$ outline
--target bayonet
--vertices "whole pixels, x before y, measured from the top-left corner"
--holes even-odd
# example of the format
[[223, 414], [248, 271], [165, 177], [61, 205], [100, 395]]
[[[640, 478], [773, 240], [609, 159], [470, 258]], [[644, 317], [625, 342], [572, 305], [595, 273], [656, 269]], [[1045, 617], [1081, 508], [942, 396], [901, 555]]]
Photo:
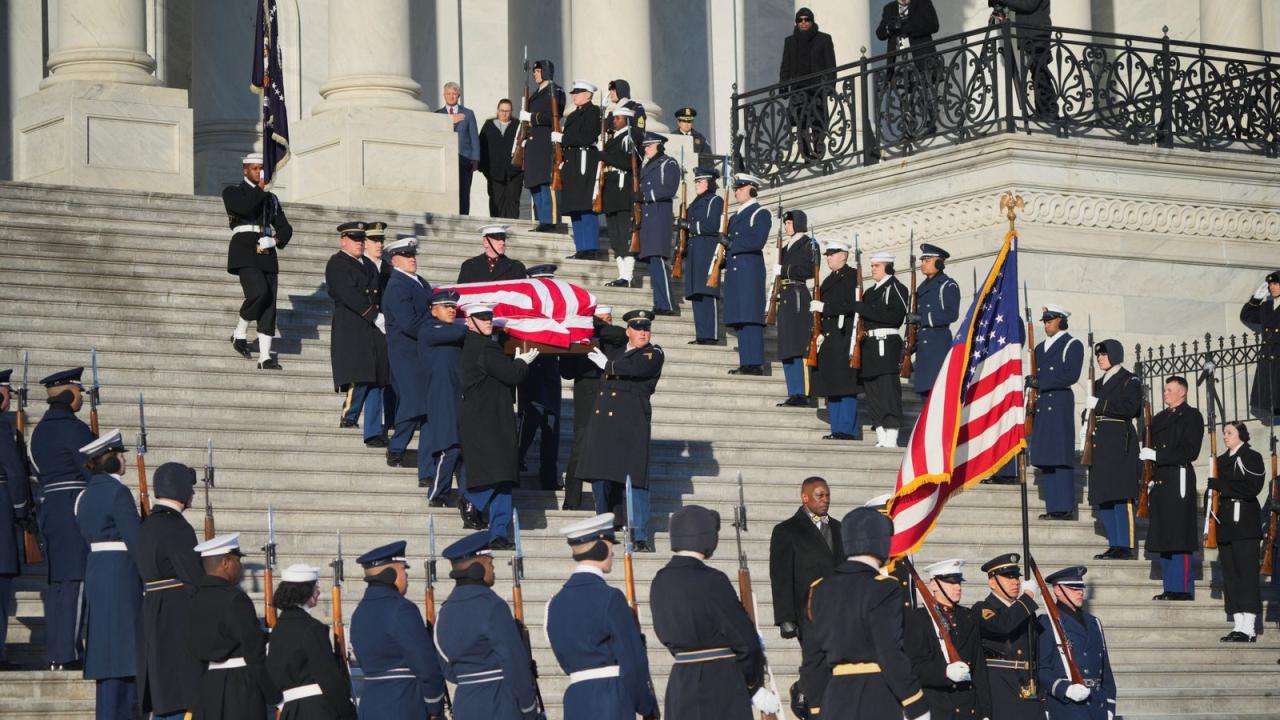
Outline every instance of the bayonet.
[[329, 566], [333, 569], [332, 604], [331, 611], [333, 642], [333, 649], [336, 656], [345, 666], [349, 666], [349, 659], [347, 651], [345, 631], [343, 623], [342, 598], [342, 588], [345, 578], [342, 539], [341, 531], [337, 531], [337, 555], [335, 560], [331, 562]]
[[632, 505], [632, 483], [631, 478], [628, 473], [625, 477], [625, 495], [624, 499], [626, 516], [623, 527], [623, 556], [625, 597], [638, 623], [639, 621], [638, 599], [635, 586], [634, 561], [634, 539], [631, 519], [633, 510]]

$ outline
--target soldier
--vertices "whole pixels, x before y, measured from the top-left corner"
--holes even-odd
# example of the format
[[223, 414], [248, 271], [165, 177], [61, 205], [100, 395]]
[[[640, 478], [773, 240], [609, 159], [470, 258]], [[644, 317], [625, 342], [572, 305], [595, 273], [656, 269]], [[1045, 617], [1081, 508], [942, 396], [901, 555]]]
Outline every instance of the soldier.
[[805, 362], [813, 324], [809, 308], [812, 298], [807, 282], [814, 277], [818, 247], [817, 242], [808, 235], [807, 215], [801, 210], [789, 210], [783, 216], [784, 232], [791, 242], [781, 251], [778, 263], [773, 267], [773, 277], [780, 279], [780, 289], [776, 303], [778, 359], [782, 365], [788, 397], [776, 405], [780, 407], [809, 407], [809, 384]]
[[682, 170], [677, 162], [664, 153], [666, 136], [646, 131], [642, 145], [644, 164], [640, 171], [640, 188], [642, 216], [640, 230], [641, 247], [638, 257], [640, 261], [648, 263], [653, 295], [653, 310], [656, 315], [675, 315], [674, 304], [670, 290], [669, 261], [672, 253], [673, 201], [681, 182]]
[[596, 260], [599, 252], [599, 217], [591, 210], [596, 192], [601, 149], [597, 148], [601, 132], [601, 109], [591, 102], [598, 86], [583, 80], [575, 80], [569, 95], [575, 110], [565, 117], [562, 133], [552, 132], [552, 141], [560, 143], [564, 160], [561, 172], [563, 188], [561, 194], [562, 211], [569, 216], [572, 224], [575, 251], [568, 259]]
[[[1047, 576], [1044, 581], [1052, 589], [1064, 638], [1057, 639], [1049, 617], [1044, 615], [1039, 618], [1039, 679], [1047, 697], [1045, 707], [1049, 720], [1106, 720], [1119, 715], [1116, 702], [1116, 688], [1102, 625], [1099, 619], [1083, 609], [1086, 594], [1085, 567], [1075, 566], [1062, 569]], [[1073, 683], [1065, 665], [1059, 641], [1069, 647], [1084, 684]]]
[[560, 533], [566, 536], [577, 566], [563, 588], [547, 603], [544, 628], [548, 641], [562, 669], [570, 677], [564, 697], [564, 720], [633, 720], [637, 714], [645, 718], [658, 718], [659, 712], [645, 651], [645, 640], [622, 592], [609, 586], [604, 577], [613, 568], [615, 540], [613, 513], [606, 513], [562, 527]]
[[364, 687], [359, 707], [359, 717], [370, 720], [386, 718], [442, 718], [445, 687], [440, 660], [427, 627], [415, 604], [404, 597], [408, 585], [406, 552], [407, 542], [401, 540], [374, 549], [356, 559], [364, 569], [365, 581], [369, 586], [353, 614], [350, 628], [352, 646], [364, 673]]
[[[559, 363], [560, 375], [564, 379], [573, 381], [574, 420], [573, 427], [573, 443], [565, 477], [565, 494], [561, 510], [577, 510], [581, 507], [583, 482], [577, 470], [588, 427], [600, 389], [603, 371], [584, 354], [574, 353], [563, 356]], [[598, 348], [609, 357], [627, 344], [627, 334], [625, 329], [612, 324], [612, 307], [605, 305], [597, 305], [593, 322], [593, 337]]]
[[728, 235], [720, 238], [727, 257], [724, 285], [725, 311], [725, 324], [737, 330], [740, 367], [730, 370], [728, 374], [763, 375], [764, 367], [763, 333], [764, 329], [765, 300], [763, 250], [771, 233], [771, 213], [757, 203], [758, 190], [762, 183], [760, 179], [746, 173], [739, 173], [734, 176], [735, 199], [740, 203], [739, 209], [729, 218]]
[[994, 720], [1043, 720], [1045, 711], [1043, 703], [1036, 695], [1024, 696], [1024, 690], [1033, 685], [1030, 662], [1033, 653], [1037, 653], [1035, 585], [1021, 581], [1018, 553], [1008, 553], [994, 558], [981, 567], [988, 577], [989, 595], [975, 604], [971, 610], [978, 621], [990, 686], [991, 716]]
[[1199, 456], [1204, 435], [1204, 419], [1200, 412], [1186, 403], [1188, 387], [1186, 379], [1175, 375], [1165, 381], [1163, 393], [1166, 408], [1152, 418], [1151, 436], [1154, 447], [1143, 447], [1139, 452], [1140, 460], [1154, 462], [1153, 480], [1149, 492], [1149, 525], [1146, 538], [1146, 552], [1160, 557], [1163, 591], [1152, 600], [1192, 600], [1194, 596], [1194, 576], [1191, 570], [1192, 557], [1199, 548], [1199, 527], [1197, 521], [1198, 496], [1194, 464]]
[[434, 641], [444, 664], [445, 677], [457, 685], [453, 707], [456, 719], [531, 720], [538, 717], [539, 700], [532, 660], [521, 629], [512, 616], [506, 604], [491, 588], [496, 580], [489, 533], [479, 532], [464, 537], [443, 550], [442, 556], [451, 562], [450, 576], [458, 584], [440, 608]]
[[1270, 272], [1242, 308], [1239, 319], [1251, 330], [1262, 335], [1258, 361], [1250, 396], [1250, 407], [1253, 413], [1267, 424], [1280, 415], [1280, 269]]
[[1217, 520], [1218, 557], [1223, 577], [1223, 595], [1226, 614], [1233, 616], [1234, 630], [1221, 638], [1221, 642], [1256, 642], [1257, 617], [1261, 610], [1259, 575], [1262, 528], [1261, 509], [1257, 498], [1265, 483], [1266, 468], [1262, 455], [1248, 444], [1251, 435], [1242, 421], [1225, 423], [1222, 430], [1226, 451], [1217, 458], [1217, 477], [1208, 479], [1208, 488], [1219, 494]]
[[864, 332], [861, 342], [862, 358], [860, 377], [865, 389], [869, 413], [876, 428], [878, 447], [897, 447], [898, 435], [902, 420], [901, 385], [899, 377], [903, 346], [900, 328], [909, 310], [909, 291], [894, 275], [894, 257], [890, 252], [873, 253], [870, 258], [873, 286], [864, 292], [862, 301], [855, 303], [855, 312], [859, 313]]
[[1047, 304], [1041, 310], [1045, 339], [1036, 345], [1034, 350], [1037, 367], [1037, 376], [1026, 378], [1027, 385], [1038, 389], [1034, 419], [1034, 431], [1029, 441], [1028, 454], [1029, 462], [1039, 469], [1040, 483], [1046, 506], [1046, 513], [1039, 516], [1041, 520], [1074, 520], [1076, 511], [1075, 480], [1075, 447], [1074, 386], [1080, 379], [1085, 353], [1084, 344], [1067, 332], [1070, 312], [1059, 305]]
[[1108, 551], [1095, 555], [1095, 559], [1132, 559], [1135, 545], [1133, 512], [1139, 477], [1138, 442], [1133, 422], [1143, 410], [1143, 393], [1141, 380], [1122, 366], [1123, 350], [1119, 341], [1108, 339], [1096, 344], [1094, 350], [1099, 369], [1103, 371], [1086, 399], [1086, 412], [1094, 411], [1096, 420], [1093, 436], [1084, 440], [1093, 444], [1093, 456], [1089, 474], [1089, 503], [1096, 508], [1106, 530], [1109, 543]]
[[79, 449], [95, 439], [89, 427], [75, 416], [84, 403], [84, 389], [80, 382], [83, 366], [51, 374], [40, 381], [47, 389], [49, 408], [33, 431], [31, 441], [31, 456], [38, 475], [41, 497], [38, 509], [38, 524], [42, 534], [46, 559], [47, 586], [43, 599], [47, 654], [50, 670], [82, 670], [82, 624], [80, 600], [89, 548], [80, 532], [75, 519], [74, 504], [76, 498], [87, 486], [90, 476], [83, 464]]
[[[386, 288], [393, 272], [393, 268], [389, 258], [384, 258], [385, 234], [387, 223], [380, 221], [366, 222], [366, 237], [363, 256], [373, 263], [379, 274], [379, 289], [385, 303]], [[370, 394], [371, 407], [365, 411], [366, 416], [382, 419], [382, 428], [380, 434], [374, 438], [370, 447], [377, 448], [386, 447], [387, 434], [393, 429], [396, 406], [396, 398], [392, 382], [382, 387], [379, 394]]]
[[240, 308], [238, 323], [231, 337], [232, 348], [245, 359], [253, 359], [247, 341], [248, 324], [255, 321], [259, 346], [259, 369], [281, 370], [281, 366], [271, 354], [271, 344], [276, 331], [276, 296], [278, 280], [277, 251], [285, 248], [292, 236], [293, 231], [275, 194], [266, 190], [266, 182], [262, 171], [263, 157], [261, 153], [251, 153], [242, 158], [243, 182], [225, 187], [222, 196], [232, 236], [228, 248], [227, 272], [238, 276], [245, 299]]
[[[34, 511], [27, 461], [17, 447], [15, 430], [8, 417], [12, 395], [10, 380], [12, 369], [0, 370], [0, 487], [0, 556], [0, 617], [8, 618], [16, 610], [12, 588], [13, 578], [22, 574], [23, 531], [35, 532]], [[7, 623], [0, 623], [0, 671], [18, 670], [19, 666], [6, 659]]]
[[720, 518], [717, 512], [697, 505], [686, 505], [671, 516], [669, 528], [673, 559], [655, 575], [649, 593], [655, 634], [674, 657], [664, 702], [665, 716], [682, 720], [753, 720], [752, 697], [762, 687], [765, 667], [764, 650], [752, 619], [747, 615], [726, 575], [706, 564], [717, 548]]
[[[991, 717], [990, 691], [977, 619], [969, 609], [961, 605], [964, 559], [952, 559], [931, 564], [922, 570], [929, 579], [928, 589], [935, 600], [943, 625], [937, 628], [927, 608], [922, 607], [909, 611], [905, 632], [906, 651], [919, 675], [932, 717], [948, 720], [965, 720]], [[947, 633], [958, 654], [956, 659], [948, 664], [941, 632]]]
[[862, 428], [858, 418], [857, 394], [862, 388], [859, 372], [850, 366], [850, 348], [856, 333], [855, 311], [857, 287], [859, 280], [854, 269], [848, 266], [849, 246], [839, 241], [828, 241], [824, 253], [829, 273], [821, 282], [819, 293], [823, 300], [810, 300], [807, 310], [821, 314], [821, 333], [811, 391], [814, 397], [826, 397], [831, 431], [824, 439], [831, 440], [861, 440]]
[[142, 522], [138, 530], [134, 556], [144, 590], [140, 617], [137, 662], [138, 691], [142, 713], [153, 712], [155, 720], [182, 720], [197, 703], [203, 666], [189, 646], [192, 598], [204, 575], [199, 555], [194, 550], [197, 543], [195, 532], [182, 515], [193, 499], [197, 473], [181, 463], [169, 462], [157, 467], [152, 476], [152, 511]]
[[917, 288], [917, 316], [907, 318], [908, 322], [917, 323], [916, 350], [913, 367], [912, 388], [923, 397], [927, 397], [935, 382], [938, 371], [952, 344], [951, 324], [958, 320], [960, 309], [960, 290], [957, 282], [944, 273], [945, 263], [950, 253], [935, 245], [926, 243], [921, 245], [921, 269], [926, 278]]
[[136, 662], [137, 619], [142, 599], [142, 589], [131, 553], [135, 550], [139, 516], [132, 494], [120, 479], [125, 469], [124, 446], [119, 430], [112, 430], [79, 449], [92, 478], [75, 502], [77, 524], [90, 549], [85, 578], [85, 623], [87, 631], [84, 677], [96, 681], [96, 716], [105, 720], [133, 720], [137, 707]]
[[719, 340], [719, 320], [721, 291], [719, 286], [710, 287], [707, 283], [718, 245], [725, 201], [716, 193], [719, 171], [713, 168], [697, 167], [694, 172], [696, 198], [688, 206], [685, 226], [687, 237], [683, 271], [685, 295], [692, 307], [694, 321], [695, 337], [689, 344], [705, 345], [716, 344]]
[[602, 200], [602, 209], [606, 216], [607, 231], [618, 272], [618, 278], [607, 283], [605, 287], [635, 287], [634, 276], [635, 254], [631, 252], [631, 236], [634, 228], [635, 176], [632, 172], [633, 166], [638, 168], [640, 151], [638, 141], [643, 139], [644, 131], [634, 132], [629, 124], [636, 113], [629, 107], [615, 107], [609, 115], [614, 133], [603, 149], [605, 168], [604, 194]]
[[[429, 316], [429, 299], [433, 289], [417, 272], [417, 238], [412, 236], [399, 236], [386, 250], [394, 270], [383, 301], [388, 357], [397, 401], [394, 432], [387, 450], [387, 464], [392, 467], [404, 467], [404, 456], [415, 432], [420, 432], [427, 419], [424, 391], [430, 377], [418, 353], [418, 334], [421, 323]], [[429, 484], [431, 475], [430, 454], [424, 451], [423, 438], [419, 436], [417, 465], [419, 487]]]
[[520, 122], [529, 124], [530, 133], [525, 146], [525, 164], [524, 185], [530, 192], [538, 225], [536, 231], [542, 232], [555, 230], [559, 223], [559, 211], [555, 194], [551, 187], [555, 158], [551, 134], [553, 130], [553, 94], [555, 115], [562, 115], [565, 109], [565, 99], [563, 89], [554, 83], [554, 64], [549, 60], [537, 60], [532, 67], [533, 80], [537, 90], [529, 97], [528, 106], [519, 112]]
[[[541, 355], [530, 364], [528, 374], [518, 387], [517, 394], [519, 406], [519, 469], [522, 473], [526, 468], [525, 457], [537, 436], [539, 442], [538, 472], [539, 489], [550, 492], [560, 490], [561, 482], [558, 463], [561, 413], [561, 384], [558, 355], [548, 353]], [[530, 278], [552, 278], [557, 268], [553, 263], [530, 267], [528, 271]]]
[[294, 564], [284, 570], [280, 584], [273, 590], [272, 601], [279, 614], [277, 622], [271, 633], [267, 667], [273, 683], [282, 690], [282, 702], [279, 720], [355, 720], [358, 716], [351, 695], [351, 685], [345, 662], [335, 655], [329, 639], [329, 628], [308, 612], [317, 605], [320, 593], [318, 585], [319, 569], [305, 564]]
[[198, 700], [192, 714], [192, 720], [240, 720], [262, 715], [268, 703], [275, 704], [281, 701], [280, 691], [272, 684], [266, 668], [266, 635], [259, 623], [253, 602], [240, 586], [243, 576], [239, 533], [218, 536], [196, 546], [194, 550], [201, 555], [205, 574], [191, 603], [189, 640], [191, 650], [197, 659], [205, 662], [205, 671], [199, 683]]
[[675, 114], [678, 126], [677, 134], [692, 137], [693, 141], [693, 150], [696, 155], [713, 154], [711, 147], [705, 136], [694, 128], [694, 123], [698, 113], [693, 107], [684, 107], [677, 110]]
[[[654, 546], [649, 530], [650, 485], [649, 462], [652, 417], [651, 398], [661, 377], [665, 356], [662, 348], [651, 343], [654, 314], [646, 310], [634, 310], [625, 314], [627, 344], [607, 355], [599, 348], [593, 349], [587, 356], [604, 374], [587, 430], [577, 472], [578, 477], [591, 480], [597, 513], [613, 512], [631, 527], [636, 550], [642, 552], [654, 552]], [[624, 490], [628, 476], [632, 485], [632, 517], [626, 516]]]
[[526, 278], [526, 270], [524, 264], [505, 256], [508, 225], [488, 225], [479, 229], [483, 239], [483, 253], [466, 260], [460, 265], [457, 283], [472, 283], [522, 279]]
[[635, 128], [640, 136], [644, 135], [646, 128], [646, 112], [643, 104], [630, 98], [631, 89], [628, 81], [624, 79], [617, 79], [609, 82], [608, 88], [611, 107], [610, 114], [616, 116], [619, 110], [624, 108], [631, 111], [630, 115], [625, 115], [629, 127]]
[[422, 432], [419, 443], [419, 452], [428, 454], [431, 471], [428, 496], [430, 507], [444, 507], [448, 502], [454, 475], [465, 478], [458, 428], [459, 407], [462, 399], [461, 365], [460, 361], [463, 343], [467, 334], [466, 327], [455, 323], [459, 294], [451, 290], [436, 290], [430, 298], [430, 316], [423, 318], [417, 329], [417, 356], [427, 383], [423, 389], [425, 415], [431, 419]]
[[335, 392], [345, 392], [345, 399], [340, 416], [340, 428], [356, 427], [362, 412], [364, 441], [367, 447], [385, 447], [381, 413], [374, 410], [381, 407], [382, 388], [390, 382], [385, 335], [386, 329], [378, 271], [374, 263], [363, 256], [365, 237], [364, 222], [349, 222], [336, 227], [342, 248], [328, 259], [325, 271], [327, 291], [334, 303], [330, 352]]
[[383, 256], [387, 223], [380, 221], [366, 221], [365, 229], [364, 257], [370, 260], [378, 271], [380, 291], [384, 294], [392, 273], [392, 267], [389, 261], [385, 260]]

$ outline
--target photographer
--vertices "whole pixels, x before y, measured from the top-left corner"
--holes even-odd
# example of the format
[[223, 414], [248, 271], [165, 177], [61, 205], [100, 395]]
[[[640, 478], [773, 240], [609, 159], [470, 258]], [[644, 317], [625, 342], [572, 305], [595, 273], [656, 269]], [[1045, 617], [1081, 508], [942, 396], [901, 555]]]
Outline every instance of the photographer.
[[1050, 0], [987, 0], [992, 10], [992, 22], [1001, 22], [1008, 19], [1008, 11], [1014, 11], [1013, 23], [1023, 26], [1019, 31], [1020, 50], [1031, 76], [1034, 95], [1034, 112], [1033, 119], [1041, 121], [1052, 121], [1057, 119], [1057, 103], [1049, 68], [1052, 57], [1049, 41], [1051, 33]]

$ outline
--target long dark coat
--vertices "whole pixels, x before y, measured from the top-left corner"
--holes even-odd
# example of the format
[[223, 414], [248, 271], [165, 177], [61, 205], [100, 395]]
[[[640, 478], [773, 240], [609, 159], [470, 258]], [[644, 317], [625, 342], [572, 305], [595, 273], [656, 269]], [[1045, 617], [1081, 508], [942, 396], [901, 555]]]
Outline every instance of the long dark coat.
[[461, 362], [462, 348], [468, 332], [462, 323], [446, 324], [429, 315], [422, 321], [417, 334], [418, 357], [428, 379], [423, 391], [424, 397], [422, 401], [429, 421], [421, 431], [420, 447], [434, 454], [459, 444], [459, 410], [462, 399], [462, 373]]
[[1257, 498], [1265, 484], [1266, 476], [1266, 464], [1261, 454], [1245, 443], [1233, 454], [1228, 450], [1217, 457], [1218, 478], [1209, 478], [1208, 487], [1221, 494], [1219, 502], [1217, 538], [1219, 543], [1262, 538], [1261, 517], [1261, 508]]
[[1035, 346], [1039, 392], [1035, 408], [1033, 432], [1029, 442], [1029, 460], [1036, 467], [1070, 467], [1076, 463], [1075, 440], [1077, 428], [1073, 387], [1080, 379], [1084, 361], [1084, 344], [1063, 330], [1047, 352], [1043, 341]]
[[[586, 430], [593, 415], [594, 407], [599, 395], [602, 371], [583, 354], [567, 354], [560, 357], [559, 370], [562, 379], [573, 380], [573, 440], [568, 470], [570, 479], [578, 477], [577, 467], [586, 438]], [[625, 346], [627, 341], [624, 328], [605, 323], [597, 318], [593, 320], [595, 338], [599, 347], [608, 355]]]
[[780, 83], [817, 73], [823, 73], [801, 83], [793, 83], [792, 89], [807, 88], [828, 85], [834, 81], [834, 70], [836, 66], [833, 42], [830, 35], [818, 29], [818, 25], [814, 23], [811, 30], [812, 36], [808, 43], [803, 42], [803, 33], [797, 30], [785, 38], [779, 75]]
[[958, 320], [960, 309], [960, 290], [958, 284], [942, 272], [927, 278], [917, 286], [917, 308], [920, 319], [916, 337], [916, 351], [913, 364], [912, 385], [917, 394], [931, 391], [942, 363], [951, 348], [953, 335], [950, 325]]
[[673, 200], [678, 190], [682, 175], [679, 163], [665, 154], [657, 154], [640, 168], [641, 219], [640, 235], [641, 247], [638, 257], [642, 260], [651, 257], [658, 256], [669, 259], [672, 255], [673, 235]]
[[967, 720], [990, 717], [990, 689], [986, 675], [986, 668], [977, 621], [970, 609], [962, 606], [954, 606], [950, 609], [939, 607], [939, 612], [959, 656], [958, 660], [968, 664], [973, 681], [955, 684], [946, 675], [947, 661], [928, 609], [921, 607], [909, 612], [906, 619], [904, 646], [920, 679], [932, 716], [941, 720]]
[[1154, 486], [1149, 491], [1149, 511], [1150, 522], [1146, 537], [1146, 550], [1151, 553], [1193, 553], [1198, 549], [1200, 527], [1197, 521], [1197, 483], [1194, 464], [1199, 456], [1204, 435], [1204, 418], [1198, 410], [1184, 403], [1176, 408], [1168, 408], [1155, 415], [1152, 420], [1152, 442], [1157, 454], [1153, 476]]
[[650, 399], [659, 382], [665, 358], [662, 348], [656, 345], [629, 348], [625, 346], [613, 350], [604, 369], [599, 392], [586, 433], [576, 474], [584, 480], [607, 480], [623, 484], [629, 474], [634, 488], [649, 488], [648, 472], [652, 418]]
[[[939, 20], [931, 0], [911, 0], [907, 16], [895, 32], [894, 25], [900, 12], [897, 0], [890, 0], [883, 6], [881, 19], [875, 31], [877, 38], [887, 42], [885, 53], [897, 52], [896, 38], [907, 37], [911, 48], [908, 53], [913, 60], [936, 57], [937, 49], [930, 45], [925, 45], [933, 40], [933, 34], [939, 31]], [[893, 67], [899, 59], [895, 56], [887, 61], [889, 67]]]
[[86, 543], [123, 542], [129, 550], [91, 552], [87, 562], [85, 582], [86, 626], [87, 631], [84, 675], [86, 679], [134, 678], [137, 670], [138, 615], [142, 602], [142, 588], [132, 554], [140, 521], [133, 495], [117, 476], [100, 473], [92, 477], [87, 488], [78, 498], [76, 519]]
[[1098, 399], [1093, 439], [1094, 447], [1089, 476], [1088, 500], [1091, 505], [1097, 506], [1104, 503], [1137, 499], [1139, 471], [1138, 451], [1140, 447], [1133, 422], [1141, 414], [1143, 406], [1143, 393], [1141, 380], [1121, 366], [1110, 379], [1096, 378], [1094, 394]]
[[504, 182], [521, 174], [521, 167], [511, 164], [514, 141], [519, 128], [519, 120], [513, 119], [508, 125], [505, 131], [499, 129], [495, 118], [485, 120], [480, 132], [480, 158], [478, 170], [489, 180], [495, 182]]
[[[245, 225], [255, 225], [262, 228], [264, 232], [254, 231], [241, 232], [233, 235], [228, 246], [227, 271], [231, 274], [237, 274], [241, 268], [254, 268], [267, 272], [278, 272], [277, 251], [285, 248], [292, 236], [293, 231], [276, 196], [250, 183], [246, 179], [241, 182], [224, 188], [222, 195], [230, 229]], [[258, 241], [265, 234], [272, 234], [276, 240], [276, 247], [259, 252]]]
[[267, 669], [274, 685], [284, 690], [318, 683], [323, 694], [285, 703], [279, 720], [353, 720], [357, 717], [355, 705], [352, 700], [350, 680], [345, 666], [337, 658], [330, 643], [328, 627], [300, 608], [288, 608], [281, 612], [270, 638], [270, 650], [266, 662]]
[[379, 276], [372, 262], [365, 258], [354, 258], [340, 251], [332, 256], [327, 263], [325, 272], [327, 291], [335, 303], [331, 334], [331, 364], [335, 391], [344, 391], [353, 383], [389, 384], [390, 378], [386, 341], [382, 333], [374, 324], [381, 309], [381, 297]]
[[690, 299], [701, 296], [721, 297], [721, 287], [708, 287], [707, 282], [718, 244], [724, 209], [724, 200], [713, 187], [695, 198], [687, 208], [688, 235], [684, 259], [683, 278], [685, 299]]
[[462, 283], [493, 282], [507, 280], [525, 279], [527, 275], [526, 268], [524, 264], [505, 255], [495, 257], [491, 265], [488, 257], [483, 253], [465, 260], [460, 267], [457, 282]]
[[394, 421], [398, 422], [428, 414], [424, 394], [430, 373], [420, 359], [417, 333], [422, 323], [431, 316], [429, 310], [431, 286], [419, 276], [420, 284], [403, 272], [394, 270], [383, 301], [387, 345], [392, 379], [395, 386], [397, 401]]
[[473, 490], [503, 483], [516, 483], [518, 479], [518, 438], [516, 434], [515, 389], [528, 373], [528, 367], [524, 362], [504, 355], [496, 337], [468, 331], [461, 354], [462, 374], [462, 398], [459, 423], [462, 452], [467, 465], [467, 487]]
[[529, 188], [550, 184], [552, 177], [552, 167], [554, 163], [554, 150], [551, 140], [551, 133], [553, 129], [552, 92], [555, 92], [557, 113], [563, 115], [565, 108], [565, 95], [563, 89], [553, 82], [549, 82], [530, 96], [528, 110], [532, 116], [530, 123], [530, 136], [525, 147], [524, 187]]
[[1117, 703], [1117, 691], [1101, 621], [1095, 616], [1085, 611], [1073, 611], [1059, 602], [1060, 623], [1066, 641], [1070, 646], [1080, 674], [1090, 686], [1091, 694], [1085, 702], [1078, 703], [1066, 697], [1066, 690], [1072, 682], [1065, 667], [1047, 614], [1039, 618], [1040, 631], [1038, 668], [1040, 685], [1046, 696], [1046, 709], [1051, 720], [1106, 720], [1118, 714]]
[[816, 242], [806, 234], [793, 239], [784, 249], [780, 258], [782, 285], [777, 302], [777, 348], [779, 361], [806, 356], [812, 329], [812, 314], [808, 311], [812, 296], [807, 282], [814, 278], [815, 260], [818, 255]]
[[566, 117], [563, 128], [562, 151], [564, 161], [561, 170], [562, 187], [559, 210], [563, 213], [590, 212], [597, 186], [601, 152], [594, 147], [600, 136], [600, 108], [593, 104], [587, 104], [576, 109]]
[[829, 576], [837, 565], [845, 559], [839, 520], [830, 517], [827, 522], [831, 540], [830, 546], [802, 506], [795, 514], [775, 526], [771, 534], [769, 556], [769, 576], [772, 592], [775, 626], [788, 622], [801, 626], [807, 625], [807, 604], [810, 587], [815, 580]]
[[900, 372], [904, 342], [901, 335], [893, 335], [880, 339], [871, 336], [870, 331], [880, 329], [901, 328], [909, 308], [909, 290], [895, 277], [890, 277], [878, 285], [870, 285], [864, 292], [862, 301], [855, 304], [855, 310], [859, 313], [866, 333], [862, 342], [862, 358], [861, 375], [863, 380]]
[[280, 701], [280, 692], [272, 683], [266, 669], [266, 636], [259, 623], [253, 603], [244, 591], [219, 577], [205, 575], [191, 604], [190, 629], [190, 647], [195, 656], [203, 662], [219, 662], [234, 658], [244, 658], [246, 667], [216, 670], [205, 670], [199, 684], [199, 699], [193, 713], [193, 720], [235, 720], [260, 717], [266, 704]]
[[1261, 301], [1250, 300], [1241, 308], [1240, 321], [1263, 337], [1250, 395], [1250, 407], [1256, 416], [1265, 419], [1280, 415], [1280, 301], [1272, 300], [1269, 296]]
[[724, 303], [724, 325], [735, 326], [752, 324], [763, 325], [765, 314], [765, 270], [762, 252], [769, 238], [772, 225], [772, 217], [770, 211], [752, 200], [729, 217], [728, 230], [730, 244], [726, 251], [725, 273], [723, 281]]
[[17, 448], [15, 430], [7, 416], [0, 414], [0, 481], [0, 502], [7, 502], [6, 506], [0, 509], [0, 577], [21, 575], [21, 554], [20, 533], [16, 527], [17, 520], [26, 518], [33, 507], [27, 460]]
[[810, 394], [816, 397], [833, 397], [858, 394], [862, 389], [861, 378], [858, 370], [849, 366], [850, 348], [856, 329], [853, 315], [856, 302], [857, 276], [854, 269], [846, 265], [822, 280], [819, 293], [824, 304], [821, 323], [822, 342], [818, 350], [818, 365], [811, 375]]
[[66, 404], [50, 402], [50, 406], [32, 433], [30, 450], [37, 471], [41, 494], [41, 502], [38, 509], [38, 525], [44, 541], [47, 579], [52, 582], [84, 580], [89, 548], [79, 530], [74, 513], [74, 500], [87, 485], [90, 476], [83, 464], [79, 449], [95, 439], [89, 426], [78, 418]]
[[197, 701], [203, 668], [189, 645], [192, 599], [204, 575], [199, 556], [193, 550], [197, 543], [195, 532], [182, 514], [164, 505], [157, 504], [139, 527], [134, 555], [141, 581], [165, 588], [151, 590], [144, 594], [138, 628], [137, 682], [139, 699], [144, 712], [153, 711], [157, 714], [168, 714], [193, 707]]

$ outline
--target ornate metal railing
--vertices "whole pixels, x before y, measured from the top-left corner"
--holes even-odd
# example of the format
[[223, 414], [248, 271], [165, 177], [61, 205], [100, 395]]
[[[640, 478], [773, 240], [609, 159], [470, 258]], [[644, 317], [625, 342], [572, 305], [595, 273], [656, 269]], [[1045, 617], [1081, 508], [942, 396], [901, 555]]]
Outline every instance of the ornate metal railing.
[[830, 71], [733, 95], [732, 135], [742, 135], [741, 168], [776, 185], [1004, 133], [1020, 132], [1117, 140], [1132, 144], [1247, 153], [1280, 158], [1280, 67], [1264, 52], [1171, 40], [1167, 34], [1159, 38], [1001, 23], [899, 51], [858, 60]]
[[1135, 371], [1142, 379], [1152, 403], [1153, 413], [1163, 408], [1162, 393], [1165, 380], [1174, 375], [1183, 376], [1190, 385], [1188, 402], [1207, 416], [1208, 401], [1205, 382], [1201, 379], [1202, 371], [1210, 365], [1218, 395], [1224, 405], [1221, 421], [1255, 421], [1259, 416], [1250, 408], [1250, 397], [1261, 344], [1261, 336], [1251, 333], [1214, 337], [1207, 332], [1203, 339], [1152, 347], [1135, 346]]

